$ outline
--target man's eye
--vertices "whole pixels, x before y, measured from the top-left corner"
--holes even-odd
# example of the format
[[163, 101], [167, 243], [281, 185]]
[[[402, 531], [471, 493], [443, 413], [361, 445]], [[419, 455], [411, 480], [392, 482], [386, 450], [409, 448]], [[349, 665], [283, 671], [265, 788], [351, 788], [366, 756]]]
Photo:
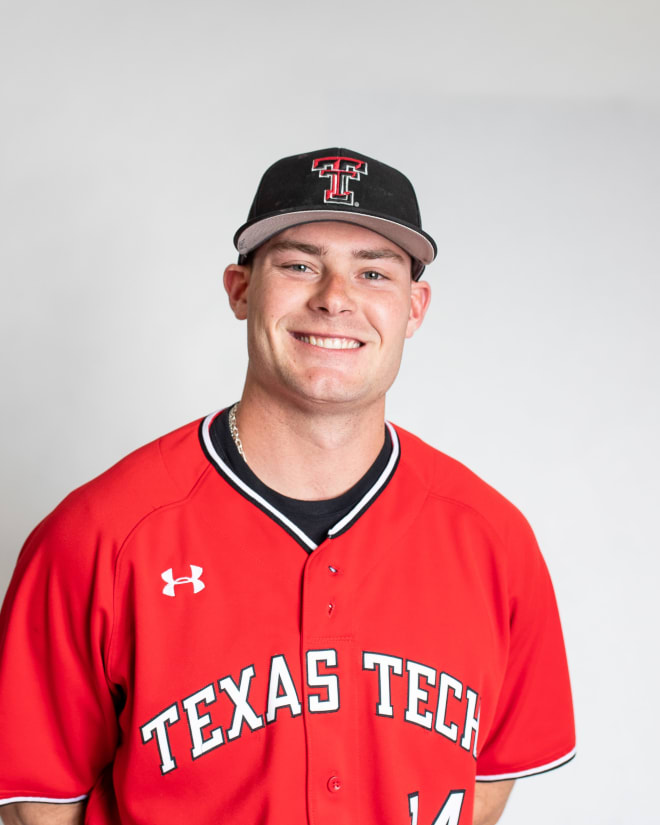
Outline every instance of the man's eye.
[[381, 272], [374, 271], [367, 271], [363, 273], [363, 277], [367, 280], [380, 280], [384, 278]]
[[290, 264], [285, 267], [297, 272], [304, 272], [311, 271], [308, 265], [299, 263]]

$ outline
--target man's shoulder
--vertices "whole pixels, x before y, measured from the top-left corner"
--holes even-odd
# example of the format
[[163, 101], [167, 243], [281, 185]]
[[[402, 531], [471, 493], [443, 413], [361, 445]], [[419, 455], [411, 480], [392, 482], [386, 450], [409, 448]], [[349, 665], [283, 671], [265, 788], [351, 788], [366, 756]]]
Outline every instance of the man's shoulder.
[[396, 428], [401, 444], [401, 461], [406, 463], [409, 472], [416, 476], [417, 482], [430, 498], [472, 513], [474, 517], [488, 523], [502, 539], [506, 540], [511, 532], [531, 534], [531, 529], [525, 517], [509, 499], [463, 463], [429, 444], [416, 435], [398, 426]]
[[200, 420], [195, 420], [134, 450], [96, 477], [72, 491], [36, 529], [62, 530], [72, 532], [90, 529], [114, 533], [118, 538], [126, 533], [143, 518], [153, 511], [186, 498], [209, 466], [200, 444], [198, 435]]

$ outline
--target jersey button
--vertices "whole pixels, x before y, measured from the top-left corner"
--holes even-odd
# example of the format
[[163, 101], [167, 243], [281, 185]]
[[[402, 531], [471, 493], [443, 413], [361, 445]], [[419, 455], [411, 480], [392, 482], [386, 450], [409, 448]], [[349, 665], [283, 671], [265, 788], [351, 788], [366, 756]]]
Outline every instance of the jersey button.
[[342, 782], [340, 778], [336, 776], [332, 776], [328, 781], [327, 785], [330, 792], [339, 792], [342, 788]]

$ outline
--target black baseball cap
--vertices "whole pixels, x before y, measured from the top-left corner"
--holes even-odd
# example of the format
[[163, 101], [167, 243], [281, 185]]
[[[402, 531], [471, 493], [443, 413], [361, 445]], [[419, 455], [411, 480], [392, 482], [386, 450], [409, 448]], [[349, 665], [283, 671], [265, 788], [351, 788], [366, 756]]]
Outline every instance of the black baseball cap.
[[357, 224], [380, 234], [406, 251], [413, 260], [413, 279], [418, 280], [426, 266], [434, 260], [437, 248], [433, 238], [422, 229], [420, 213], [413, 185], [400, 171], [360, 153], [343, 148], [329, 148], [283, 158], [270, 166], [261, 179], [246, 222], [235, 233], [234, 244], [239, 252], [239, 263], [245, 262], [247, 255], [279, 232], [299, 224], [332, 220]]

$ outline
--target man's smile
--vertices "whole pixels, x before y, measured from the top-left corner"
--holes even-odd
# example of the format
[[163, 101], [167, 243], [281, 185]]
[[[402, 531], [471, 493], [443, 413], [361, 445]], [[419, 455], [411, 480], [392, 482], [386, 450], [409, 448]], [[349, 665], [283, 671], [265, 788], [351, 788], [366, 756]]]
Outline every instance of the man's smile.
[[354, 338], [342, 337], [313, 335], [308, 333], [292, 332], [292, 336], [297, 340], [301, 342], [326, 349], [337, 349], [341, 350], [356, 349], [364, 345], [362, 342]]

